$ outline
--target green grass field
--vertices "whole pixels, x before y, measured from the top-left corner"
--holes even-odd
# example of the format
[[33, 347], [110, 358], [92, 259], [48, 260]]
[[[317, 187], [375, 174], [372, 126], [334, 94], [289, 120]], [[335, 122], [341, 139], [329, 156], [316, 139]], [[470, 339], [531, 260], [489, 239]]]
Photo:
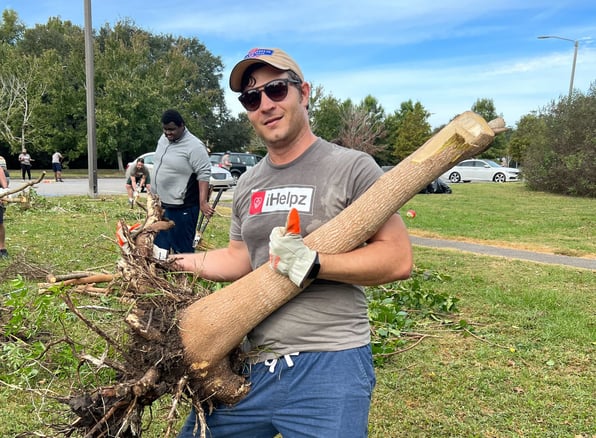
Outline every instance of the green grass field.
[[[594, 359], [596, 345], [596, 274], [591, 271], [420, 247], [414, 247], [416, 267], [437, 271], [446, 279], [435, 287], [458, 298], [458, 313], [436, 320], [430, 319], [415, 329], [426, 338], [420, 343], [394, 356], [377, 368], [377, 380], [370, 420], [370, 437], [596, 437], [596, 379]], [[571, 198], [526, 191], [522, 183], [505, 184], [454, 184], [452, 195], [417, 195], [400, 210], [415, 209], [416, 219], [404, 219], [413, 234], [466, 240], [585, 257], [596, 257], [596, 200]], [[140, 210], [130, 211], [125, 195], [94, 200], [85, 197], [35, 198], [31, 209], [23, 210], [12, 204], [6, 213], [7, 243], [12, 259], [0, 262], [0, 281], [2, 324], [10, 310], [6, 300], [18, 293], [14, 279], [22, 276], [27, 294], [37, 296], [37, 284], [47, 272], [61, 274], [79, 270], [113, 270], [119, 252], [114, 242], [115, 222], [122, 217], [129, 223], [143, 219]], [[40, 432], [39, 423], [63, 412], [36, 393], [55, 386], [56, 381], [29, 379], [36, 384], [27, 390], [13, 381], [15, 373], [6, 362], [0, 364], [0, 437], [13, 437], [27, 429]], [[207, 229], [206, 244], [216, 247], [226, 244], [230, 206], [222, 205]], [[4, 338], [2, 355], [14, 358], [19, 354], [18, 344]], [[151, 429], [142, 436], [156, 438], [164, 435], [161, 430]], [[66, 389], [72, 376], [58, 376]], [[182, 418], [189, 408], [185, 405], [178, 410]]]

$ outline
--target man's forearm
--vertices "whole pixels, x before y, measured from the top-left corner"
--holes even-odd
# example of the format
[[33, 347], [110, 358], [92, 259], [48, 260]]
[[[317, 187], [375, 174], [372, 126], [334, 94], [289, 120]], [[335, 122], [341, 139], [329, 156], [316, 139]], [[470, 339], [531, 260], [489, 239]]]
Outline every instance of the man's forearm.
[[207, 181], [199, 181], [199, 196], [200, 204], [208, 203], [209, 193], [209, 182]]

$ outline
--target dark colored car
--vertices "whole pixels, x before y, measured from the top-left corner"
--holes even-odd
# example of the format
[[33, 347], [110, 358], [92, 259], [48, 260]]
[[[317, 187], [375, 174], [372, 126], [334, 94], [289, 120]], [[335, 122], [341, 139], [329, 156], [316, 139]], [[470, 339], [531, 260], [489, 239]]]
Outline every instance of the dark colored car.
[[[249, 168], [257, 164], [262, 158], [261, 156], [252, 153], [234, 152], [230, 152], [230, 161], [233, 165], [229, 170], [236, 182], [240, 176]], [[220, 163], [222, 158], [225, 154], [225, 152], [214, 152], [210, 154], [210, 160], [213, 165], [222, 167]]]
[[[418, 193], [422, 194], [452, 194], [452, 189], [442, 178], [438, 178], [429, 184]], [[384, 172], [390, 171], [395, 166], [381, 166]]]
[[437, 179], [428, 184], [424, 189], [419, 192], [421, 194], [452, 194], [452, 189], [446, 182], [440, 178]]

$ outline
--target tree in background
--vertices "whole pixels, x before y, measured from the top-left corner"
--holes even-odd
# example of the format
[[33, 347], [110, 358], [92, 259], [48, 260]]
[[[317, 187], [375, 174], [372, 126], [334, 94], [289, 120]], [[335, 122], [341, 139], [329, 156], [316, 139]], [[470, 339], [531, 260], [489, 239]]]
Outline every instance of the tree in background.
[[119, 165], [122, 169], [122, 156], [132, 157], [154, 149], [161, 132], [160, 116], [166, 108], [175, 108], [182, 113], [189, 128], [206, 143], [213, 144], [217, 142], [217, 133], [226, 120], [227, 113], [223, 91], [218, 85], [223, 67], [220, 59], [210, 54], [204, 45], [194, 38], [177, 38], [170, 36], [153, 36], [128, 21], [116, 23], [113, 29], [106, 25], [100, 29], [96, 47], [97, 139], [103, 146], [100, 156], [107, 162], [116, 155]]
[[330, 141], [337, 139], [339, 137], [343, 122], [342, 120], [345, 106], [351, 106], [351, 101], [343, 102], [331, 95], [325, 96], [323, 93], [323, 87], [315, 87], [309, 104], [310, 114], [313, 132], [320, 137]]
[[341, 108], [341, 126], [336, 141], [346, 147], [362, 151], [374, 156], [382, 149], [382, 140], [384, 137], [384, 111], [382, 107], [375, 98], [369, 95], [358, 105], [353, 105], [351, 101], [346, 101]]
[[321, 86], [314, 88], [310, 103], [310, 112], [314, 133], [323, 138], [337, 142], [347, 147], [365, 151], [373, 156], [380, 165], [391, 165], [404, 158], [424, 143], [430, 136], [429, 114], [419, 102], [415, 104], [411, 101], [403, 102], [400, 110], [389, 116], [385, 116], [385, 110], [373, 96], [366, 96], [357, 106], [349, 99], [342, 101], [330, 95], [325, 95]]
[[511, 159], [512, 160], [518, 163], [522, 163], [533, 143], [543, 144], [547, 141], [545, 139], [537, 140], [536, 136], [544, 136], [546, 132], [544, 126], [545, 120], [537, 115], [535, 114], [529, 114], [524, 116], [523, 116], [517, 124], [516, 129], [512, 132], [508, 146], [508, 152]]
[[[479, 157], [495, 160], [500, 163], [502, 158], [505, 158], [508, 164], [511, 159], [508, 153], [507, 148], [509, 134], [507, 132], [496, 137], [491, 147], [482, 153]], [[480, 98], [472, 105], [471, 110], [482, 116], [487, 122], [499, 117], [503, 117], [502, 114], [497, 113], [493, 100], [488, 98]]]
[[0, 23], [0, 44], [6, 44], [12, 46], [21, 38], [26, 28], [26, 27], [18, 17], [15, 11], [7, 9], [2, 12], [2, 20]]
[[31, 55], [17, 56], [16, 49], [9, 45], [3, 43], [0, 47], [0, 58], [5, 59], [0, 65], [0, 136], [10, 147], [11, 153], [17, 153], [26, 148], [32, 150], [31, 145], [37, 144], [40, 138], [45, 134], [35, 122], [35, 115], [41, 111], [44, 105], [43, 100], [51, 84], [50, 78], [55, 67], [55, 58], [54, 53], [49, 52], [37, 57]]
[[386, 123], [388, 135], [387, 140], [389, 146], [392, 147], [392, 154], [394, 158], [398, 162], [402, 160], [412, 153], [428, 140], [431, 136], [431, 127], [428, 121], [430, 114], [423, 106], [420, 102], [413, 103], [411, 99], [401, 103], [400, 108], [387, 118]]
[[51, 155], [57, 150], [62, 152], [66, 159], [65, 164], [75, 160], [80, 156], [86, 157], [86, 115], [84, 37], [84, 30], [68, 21], [63, 21], [57, 18], [50, 18], [46, 24], [39, 24], [25, 31], [22, 39], [18, 41], [17, 50], [24, 56], [43, 57], [50, 53], [54, 57], [51, 68], [46, 71], [44, 80], [49, 84], [42, 98], [43, 105], [33, 115], [33, 122], [40, 134], [28, 149], [35, 152], [39, 164], [45, 163], [50, 167]]
[[246, 113], [244, 112], [235, 117], [230, 117], [225, 119], [220, 129], [216, 130], [214, 134], [217, 136], [214, 142], [213, 152], [217, 151], [222, 152], [229, 150], [239, 152], [250, 152], [262, 155], [266, 154], [266, 148], [263, 144], [253, 145], [253, 137], [256, 137], [249, 121]]
[[322, 86], [315, 87], [309, 104], [311, 121], [314, 133], [321, 138], [340, 144], [346, 147], [366, 152], [373, 156], [383, 149], [382, 141], [384, 137], [384, 110], [375, 97], [368, 95], [357, 106], [349, 99], [342, 101], [330, 95], [325, 97]]
[[596, 125], [596, 83], [592, 83], [587, 94], [576, 92], [570, 97], [561, 97], [558, 102], [553, 101], [537, 115], [524, 117], [512, 135], [512, 143], [524, 148], [523, 173], [526, 184], [531, 189], [566, 195], [596, 197]]
[[[161, 131], [159, 119], [163, 111], [169, 108], [176, 108], [184, 115], [188, 125], [200, 138], [211, 144], [218, 142], [223, 125], [227, 127], [233, 122], [225, 105], [224, 93], [219, 84], [223, 67], [220, 59], [214, 56], [195, 38], [185, 38], [151, 34], [138, 28], [129, 21], [115, 23], [113, 29], [108, 25], [103, 26], [94, 38], [95, 52], [95, 77], [98, 160], [105, 166], [122, 168], [124, 159], [132, 159], [141, 153], [153, 150]], [[84, 161], [87, 151], [86, 132], [84, 35], [83, 29], [59, 18], [50, 18], [46, 24], [27, 29], [20, 26], [17, 14], [9, 10], [4, 12], [0, 28], [0, 48], [3, 61], [0, 67], [0, 82], [6, 84], [4, 90], [12, 90], [12, 95], [26, 96], [26, 102], [17, 107], [9, 104], [14, 98], [0, 99], [0, 120], [5, 121], [0, 137], [14, 150], [24, 145], [38, 157], [38, 162], [43, 165], [44, 157], [48, 166], [52, 152], [59, 149], [70, 162]]]

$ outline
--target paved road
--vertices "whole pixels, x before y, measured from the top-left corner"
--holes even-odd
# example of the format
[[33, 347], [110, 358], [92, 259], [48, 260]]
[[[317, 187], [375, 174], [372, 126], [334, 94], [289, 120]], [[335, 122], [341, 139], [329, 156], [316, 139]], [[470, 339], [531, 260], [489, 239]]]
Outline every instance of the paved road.
[[[438, 239], [425, 238], [412, 236], [412, 241], [414, 245], [456, 250], [481, 254], [491, 256], [496, 256], [550, 264], [555, 264], [591, 270], [596, 270], [596, 260], [592, 259], [542, 253], [485, 245]], [[88, 179], [67, 179], [62, 183], [56, 182], [52, 179], [46, 179], [35, 187], [38, 194], [45, 196], [80, 195], [87, 195], [91, 193]], [[125, 195], [125, 178], [98, 178], [98, 195]], [[234, 191], [226, 191], [222, 196], [222, 200], [231, 200]], [[11, 187], [17, 186], [19, 180], [11, 182]]]
[[[89, 195], [92, 191], [89, 190], [89, 183], [88, 179], [69, 179], [67, 176], [64, 182], [55, 182], [53, 178], [44, 180], [35, 186], [35, 189], [39, 195], [47, 196], [82, 195]], [[115, 195], [119, 194], [126, 195], [125, 182], [125, 178], [98, 178], [97, 184], [98, 188], [98, 195]], [[11, 187], [15, 187], [19, 185], [21, 181], [14, 179], [11, 182]]]
[[[56, 182], [52, 179], [45, 179], [34, 187], [39, 195], [50, 197], [54, 196], [75, 195], [85, 195], [90, 196], [93, 191], [89, 187], [89, 180], [85, 178], [77, 179], [70, 179], [66, 178], [63, 182]], [[98, 178], [97, 183], [97, 191], [98, 196], [105, 195], [126, 195], [125, 182], [125, 178]], [[232, 195], [232, 191], [227, 191], [222, 194], [221, 200], [231, 199]], [[13, 180], [10, 187], [17, 187], [22, 182], [17, 180]]]

